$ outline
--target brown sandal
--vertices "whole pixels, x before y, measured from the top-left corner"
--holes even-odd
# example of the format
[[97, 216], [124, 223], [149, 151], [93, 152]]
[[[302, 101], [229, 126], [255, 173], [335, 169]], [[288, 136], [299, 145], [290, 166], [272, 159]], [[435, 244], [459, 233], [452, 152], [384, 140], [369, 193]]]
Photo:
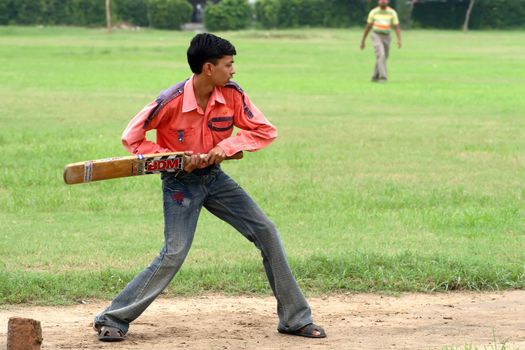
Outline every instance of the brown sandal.
[[312, 323], [311, 323], [307, 325], [306, 325], [299, 329], [294, 331], [288, 331], [280, 330], [278, 329], [279, 333], [294, 335], [312, 338], [325, 338], [326, 334], [323, 328], [319, 326]]

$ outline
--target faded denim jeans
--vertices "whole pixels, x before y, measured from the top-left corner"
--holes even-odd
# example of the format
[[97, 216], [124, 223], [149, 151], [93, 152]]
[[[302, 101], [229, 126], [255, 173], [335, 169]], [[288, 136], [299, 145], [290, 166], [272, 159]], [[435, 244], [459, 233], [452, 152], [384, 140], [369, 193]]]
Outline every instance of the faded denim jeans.
[[147, 268], [135, 277], [104, 311], [95, 318], [95, 325], [99, 327], [104, 325], [116, 327], [127, 333], [130, 323], [141, 315], [144, 311], [167, 286], [181, 267], [190, 249], [196, 228], [199, 215], [203, 206], [214, 215], [230, 224], [254, 244], [261, 252], [264, 266], [270, 285], [277, 300], [277, 311], [279, 319], [278, 330], [294, 331], [312, 322], [310, 308], [292, 274], [276, 227], [243, 189], [216, 165], [205, 169], [195, 171], [189, 174], [184, 173], [176, 177], [172, 174], [162, 174], [165, 230], [164, 228], [165, 243], [159, 254]]

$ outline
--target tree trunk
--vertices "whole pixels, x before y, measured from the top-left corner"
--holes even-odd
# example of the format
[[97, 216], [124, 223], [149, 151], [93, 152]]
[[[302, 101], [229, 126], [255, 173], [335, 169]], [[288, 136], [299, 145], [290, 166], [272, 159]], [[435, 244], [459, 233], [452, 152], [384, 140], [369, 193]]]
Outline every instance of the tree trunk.
[[111, 19], [110, 0], [106, 0], [105, 2], [106, 8], [106, 19], [108, 32], [111, 32], [112, 28]]
[[468, 31], [469, 22], [473, 6], [474, 6], [475, 0], [470, 0], [467, 10], [464, 23], [463, 26], [463, 31]]
[[404, 0], [401, 0], [396, 2], [396, 10], [398, 14], [400, 23], [402, 27], [406, 28], [410, 28], [411, 26], [411, 20], [413, 5], [413, 0], [408, 1]]

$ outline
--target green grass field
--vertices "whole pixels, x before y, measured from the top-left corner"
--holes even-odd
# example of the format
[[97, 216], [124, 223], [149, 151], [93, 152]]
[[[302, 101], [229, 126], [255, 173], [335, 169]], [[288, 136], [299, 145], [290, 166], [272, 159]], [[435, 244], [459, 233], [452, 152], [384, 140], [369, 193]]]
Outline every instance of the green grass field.
[[[359, 291], [381, 292], [508, 289], [525, 287], [525, 64], [524, 31], [501, 32], [404, 31], [404, 49], [392, 48], [389, 84], [370, 83], [374, 59], [370, 42], [364, 53], [357, 48], [362, 30], [317, 30], [309, 29], [284, 31], [248, 31], [221, 34], [237, 45], [236, 79], [279, 130], [279, 140], [261, 152], [247, 154], [242, 161], [225, 163], [223, 168], [250, 193], [279, 227], [294, 273], [307, 294]], [[62, 169], [66, 163], [126, 154], [120, 143], [120, 135], [130, 118], [163, 89], [189, 76], [185, 53], [193, 33], [145, 30], [108, 33], [100, 29], [0, 27], [0, 285], [0, 303], [68, 303], [85, 298], [111, 298], [156, 256], [163, 241], [162, 203], [159, 177], [155, 176], [114, 180], [69, 187], [62, 182]], [[258, 251], [237, 232], [208, 213], [202, 214], [191, 253], [166, 294], [233, 293], [270, 293]]]

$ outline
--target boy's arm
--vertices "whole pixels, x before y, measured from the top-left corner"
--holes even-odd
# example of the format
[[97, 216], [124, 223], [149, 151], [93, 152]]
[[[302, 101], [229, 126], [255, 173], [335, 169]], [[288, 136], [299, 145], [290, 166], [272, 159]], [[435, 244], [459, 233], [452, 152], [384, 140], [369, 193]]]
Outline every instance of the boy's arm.
[[[277, 130], [267, 119], [261, 111], [252, 103], [247, 95], [239, 93], [235, 106], [234, 117], [234, 125], [240, 129], [238, 133], [220, 142], [217, 146], [224, 151], [224, 155], [229, 157], [241, 151], [256, 151], [269, 145], [277, 136]], [[216, 152], [213, 149], [210, 153]]]
[[394, 25], [394, 29], [397, 37], [397, 40], [398, 48], [400, 48], [402, 47], [401, 38], [401, 34], [399, 25]]
[[149, 123], [145, 129], [144, 124], [149, 115], [154, 111], [157, 106], [157, 102], [153, 101], [142, 109], [129, 123], [122, 135], [121, 139], [124, 146], [131, 154], [142, 154], [159, 153], [170, 152], [170, 150], [162, 147], [155, 143], [146, 139], [146, 132], [155, 128], [159, 123], [162, 118], [161, 112], [151, 123]]
[[365, 47], [365, 42], [370, 30], [371, 30], [372, 26], [372, 24], [368, 23], [367, 24], [365, 27], [361, 42], [360, 47], [362, 49], [366, 48]]
[[365, 47], [365, 42], [368, 35], [373, 26], [374, 20], [374, 10], [373, 10], [369, 12], [367, 19], [367, 23], [365, 27], [361, 42], [360, 47], [362, 49], [366, 48]]
[[402, 44], [401, 43], [401, 39], [400, 24], [398, 16], [396, 12], [394, 12], [393, 23], [392, 23], [394, 28], [395, 34], [396, 32], [398, 48], [401, 48]]

